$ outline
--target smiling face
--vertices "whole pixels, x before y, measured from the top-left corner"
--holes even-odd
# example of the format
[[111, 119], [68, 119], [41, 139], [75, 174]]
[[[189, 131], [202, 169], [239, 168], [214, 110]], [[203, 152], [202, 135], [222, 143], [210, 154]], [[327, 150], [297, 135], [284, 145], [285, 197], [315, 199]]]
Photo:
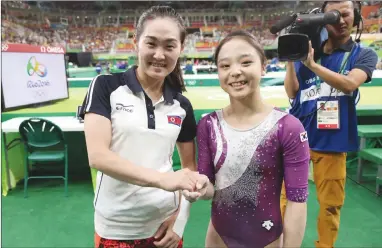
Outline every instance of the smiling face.
[[222, 45], [217, 58], [218, 75], [221, 87], [224, 91], [228, 93], [231, 98], [237, 99], [241, 99], [253, 94], [259, 86], [262, 74], [264, 76], [264, 68], [261, 57], [260, 57], [258, 52], [254, 46], [244, 39], [239, 37], [234, 37]]
[[138, 66], [142, 72], [144, 72], [148, 77], [159, 80], [162, 80], [173, 71], [182, 50], [180, 29], [176, 21], [171, 18], [165, 17], [158, 17], [154, 19], [148, 20], [144, 23], [143, 31], [138, 38], [137, 42]]
[[326, 28], [330, 37], [336, 39], [340, 39], [345, 38], [350, 36], [353, 27], [354, 19], [354, 9], [353, 2], [351, 1], [344, 1], [342, 2], [332, 2], [328, 3], [324, 11], [328, 12], [332, 10], [338, 10], [341, 14], [340, 22], [338, 24], [332, 25], [326, 25]]

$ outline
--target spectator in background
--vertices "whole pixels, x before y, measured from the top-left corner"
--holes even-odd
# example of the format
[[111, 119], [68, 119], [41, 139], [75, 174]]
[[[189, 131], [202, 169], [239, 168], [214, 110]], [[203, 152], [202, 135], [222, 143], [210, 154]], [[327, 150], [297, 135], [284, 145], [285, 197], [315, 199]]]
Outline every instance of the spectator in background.
[[194, 74], [192, 61], [188, 60], [185, 66], [185, 74]]
[[97, 74], [100, 75], [102, 71], [102, 67], [100, 63], [98, 62], [96, 65], [95, 69]]

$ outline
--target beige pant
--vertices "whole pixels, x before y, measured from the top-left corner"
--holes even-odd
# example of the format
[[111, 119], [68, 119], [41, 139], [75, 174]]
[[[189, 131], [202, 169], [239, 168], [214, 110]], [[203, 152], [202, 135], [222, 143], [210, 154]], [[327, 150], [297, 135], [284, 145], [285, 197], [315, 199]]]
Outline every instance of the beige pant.
[[[340, 211], [343, 205], [345, 197], [346, 162], [346, 153], [327, 153], [312, 151], [310, 153], [313, 164], [313, 171], [314, 181], [316, 186], [317, 196], [320, 207], [317, 223], [318, 239], [315, 243], [316, 247], [333, 247], [337, 238], [340, 222]], [[285, 187], [283, 183], [281, 195], [281, 214], [284, 216], [287, 201], [285, 191]]]

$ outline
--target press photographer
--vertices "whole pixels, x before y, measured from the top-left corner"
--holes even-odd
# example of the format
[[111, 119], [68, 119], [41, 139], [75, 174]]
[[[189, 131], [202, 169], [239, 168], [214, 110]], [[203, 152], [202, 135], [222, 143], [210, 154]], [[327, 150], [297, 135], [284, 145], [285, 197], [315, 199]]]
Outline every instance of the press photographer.
[[[336, 23], [324, 25], [328, 38], [316, 47], [312, 48], [312, 42], [308, 42], [308, 53], [306, 57], [296, 62], [289, 61], [287, 65], [286, 77], [284, 83], [286, 92], [291, 101], [290, 113], [299, 118], [307, 131], [311, 153], [311, 159], [313, 163], [313, 172], [320, 209], [318, 219], [318, 239], [315, 247], [333, 247], [337, 238], [339, 228], [340, 212], [344, 202], [345, 194], [346, 162], [347, 152], [353, 152], [358, 150], [356, 105], [359, 99], [359, 88], [361, 84], [369, 82], [377, 63], [377, 55], [373, 50], [361, 47], [359, 43], [359, 38], [354, 42], [351, 37], [352, 28], [357, 27], [357, 33], [362, 34], [361, 3], [350, 1], [330, 1], [324, 3], [321, 9], [321, 14], [338, 12], [340, 16]], [[285, 193], [281, 200], [282, 210], [285, 210]]]

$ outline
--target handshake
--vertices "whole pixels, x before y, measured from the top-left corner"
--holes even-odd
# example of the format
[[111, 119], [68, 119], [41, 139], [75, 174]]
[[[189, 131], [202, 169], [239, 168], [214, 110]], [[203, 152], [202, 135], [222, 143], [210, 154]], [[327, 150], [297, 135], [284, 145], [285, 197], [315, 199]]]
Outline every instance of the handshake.
[[192, 171], [188, 169], [182, 169], [175, 172], [165, 173], [162, 174], [158, 183], [158, 188], [168, 191], [175, 191], [182, 190], [182, 193], [188, 201], [193, 202], [206, 195], [210, 182], [208, 177], [195, 171]]

